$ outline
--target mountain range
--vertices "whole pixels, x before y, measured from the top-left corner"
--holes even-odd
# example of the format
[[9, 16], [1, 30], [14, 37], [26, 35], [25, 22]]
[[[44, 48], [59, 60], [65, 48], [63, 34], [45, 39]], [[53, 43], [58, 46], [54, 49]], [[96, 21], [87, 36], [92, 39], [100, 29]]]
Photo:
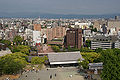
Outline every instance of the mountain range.
[[89, 19], [93, 18], [91, 19], [96, 18], [114, 18], [114, 16], [120, 16], [120, 13], [111, 14], [107, 14], [95, 15], [91, 15], [77, 14], [58, 14], [44, 13], [31, 12], [27, 12], [13, 13], [2, 12], [2, 14], [0, 11], [0, 18], [39, 18], [37, 17], [44, 18], [49, 18], [47, 19], [51, 18], [56, 19], [62, 18], [69, 19], [75, 19], [73, 18], [80, 19], [85, 18]]

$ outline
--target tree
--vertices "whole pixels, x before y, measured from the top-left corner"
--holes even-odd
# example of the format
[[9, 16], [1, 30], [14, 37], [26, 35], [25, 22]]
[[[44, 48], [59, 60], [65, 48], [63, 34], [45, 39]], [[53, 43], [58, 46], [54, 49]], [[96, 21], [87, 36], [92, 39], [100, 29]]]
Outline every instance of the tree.
[[120, 62], [119, 64], [120, 60], [120, 49], [106, 49], [108, 50], [104, 50], [100, 53], [102, 54], [101, 58], [103, 62], [103, 68], [101, 76], [102, 80], [120, 80]]
[[6, 45], [7, 45], [7, 47], [11, 46], [11, 41], [7, 40], [0, 40], [0, 43], [2, 43]]
[[11, 55], [17, 58], [21, 58], [26, 60], [24, 61], [28, 61], [28, 59], [27, 55], [20, 52], [19, 52], [12, 53], [15, 55]]
[[91, 31], [97, 32], [97, 28], [95, 28]]
[[22, 38], [19, 36], [15, 36], [13, 42], [17, 45], [22, 44], [23, 38]]
[[12, 53], [14, 54], [10, 54], [0, 57], [0, 68], [3, 74], [10, 74], [17, 73], [25, 67], [27, 63], [26, 60], [25, 56], [26, 57], [27, 56], [21, 53]]
[[72, 49], [69, 45], [68, 47], [68, 51], [72, 51]]
[[97, 28], [92, 28], [91, 31], [94, 32], [92, 31], [97, 32]]
[[97, 60], [100, 58], [100, 54], [93, 52], [81, 52], [81, 54], [83, 58], [91, 63], [95, 62], [99, 62], [101, 60]]
[[80, 52], [93, 52], [95, 50], [92, 50], [86, 47], [83, 48], [82, 46], [80, 49]]
[[97, 48], [95, 51], [95, 52], [100, 53], [102, 50], [102, 48]]
[[90, 25], [89, 28], [92, 29], [93, 29], [93, 25]]
[[87, 48], [88, 47], [91, 47], [91, 41], [90, 40], [86, 40], [85, 44]]
[[40, 64], [44, 64], [47, 59], [48, 61], [48, 58], [46, 56], [42, 57], [40, 57], [36, 56], [38, 57], [33, 57], [31, 60], [31, 64], [35, 64], [33, 65]]
[[88, 69], [88, 64], [91, 63], [101, 62], [100, 55], [101, 57], [101, 55], [95, 52], [81, 52], [81, 54], [84, 59], [82, 62], [79, 60], [78, 59], [79, 63], [79, 67], [81, 67], [81, 65], [84, 69]]
[[72, 51], [79, 51], [81, 49], [79, 49], [75, 47], [77, 46], [73, 47], [68, 46], [68, 50], [69, 52]]
[[85, 60], [82, 61], [79, 61], [79, 66], [81, 66], [85, 69], [88, 69], [89, 65], [88, 67], [89, 61]]
[[33, 57], [31, 60], [31, 64], [41, 64], [40, 57]]
[[12, 49], [13, 54], [15, 52], [20, 52], [24, 54], [29, 55], [30, 47], [28, 46], [23, 45], [19, 45], [17, 46], [13, 46], [13, 51]]
[[52, 48], [55, 52], [59, 52], [60, 50], [59, 46], [53, 45], [52, 44]]

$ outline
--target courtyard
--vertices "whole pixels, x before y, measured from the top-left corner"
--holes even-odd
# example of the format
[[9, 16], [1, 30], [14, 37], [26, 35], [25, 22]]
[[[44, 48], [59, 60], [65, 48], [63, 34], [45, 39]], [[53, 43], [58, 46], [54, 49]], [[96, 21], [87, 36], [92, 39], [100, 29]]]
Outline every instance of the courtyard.
[[84, 76], [80, 75], [81, 74], [77, 72], [78, 70], [78, 69], [71, 67], [67, 68], [67, 67], [63, 68], [54, 68], [44, 69], [37, 71], [28, 71], [23, 73], [17, 80], [84, 80]]

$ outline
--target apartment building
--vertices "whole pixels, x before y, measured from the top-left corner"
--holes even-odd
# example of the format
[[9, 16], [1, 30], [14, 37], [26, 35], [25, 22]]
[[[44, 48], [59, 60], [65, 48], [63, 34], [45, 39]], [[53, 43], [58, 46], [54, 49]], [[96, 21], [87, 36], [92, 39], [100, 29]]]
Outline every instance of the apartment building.
[[72, 47], [81, 48], [82, 44], [82, 29], [78, 28], [72, 28], [69, 30], [67, 30], [66, 35], [66, 45], [64, 46], [68, 47], [68, 46]]
[[54, 28], [50, 28], [42, 29], [41, 32], [42, 34], [46, 34], [47, 40], [51, 40], [55, 38], [64, 38], [64, 37], [66, 34], [66, 28], [64, 27], [52, 27]]

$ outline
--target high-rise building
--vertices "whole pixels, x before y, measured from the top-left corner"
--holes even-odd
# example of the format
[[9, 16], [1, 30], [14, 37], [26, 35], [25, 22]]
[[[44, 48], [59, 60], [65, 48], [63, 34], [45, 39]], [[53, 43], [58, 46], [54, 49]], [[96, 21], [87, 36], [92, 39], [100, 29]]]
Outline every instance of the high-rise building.
[[67, 30], [66, 35], [66, 45], [64, 46], [68, 47], [68, 46], [72, 47], [81, 48], [82, 44], [82, 29], [78, 28], [72, 28], [69, 30]]

